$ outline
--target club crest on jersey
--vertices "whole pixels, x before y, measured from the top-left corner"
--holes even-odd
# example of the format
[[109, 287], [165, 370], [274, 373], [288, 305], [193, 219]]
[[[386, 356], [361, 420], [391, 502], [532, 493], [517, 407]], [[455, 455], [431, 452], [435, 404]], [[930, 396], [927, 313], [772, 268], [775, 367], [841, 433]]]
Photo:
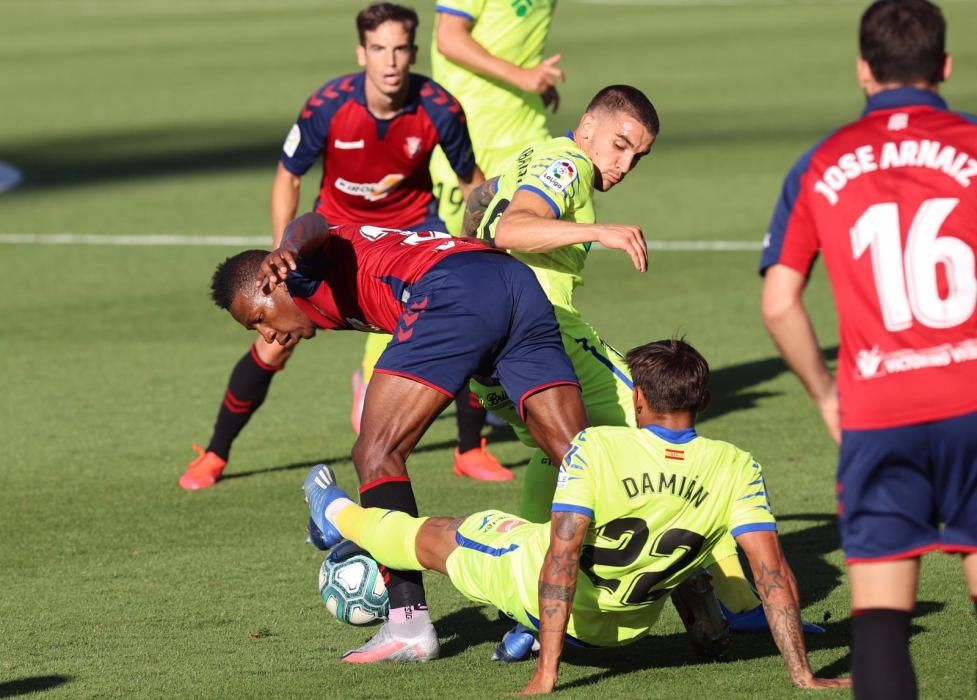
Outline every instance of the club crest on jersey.
[[347, 194], [354, 196], [362, 197], [368, 201], [377, 201], [384, 198], [404, 179], [404, 175], [400, 174], [388, 174], [382, 178], [379, 182], [371, 183], [357, 183], [346, 180], [343, 178], [337, 178], [334, 185], [337, 189]]
[[420, 137], [412, 136], [408, 136], [405, 141], [404, 148], [406, 154], [410, 159], [415, 157], [421, 152], [422, 141]]
[[562, 193], [573, 183], [577, 176], [577, 168], [569, 160], [561, 159], [553, 162], [543, 173], [539, 175], [539, 179], [551, 190]]

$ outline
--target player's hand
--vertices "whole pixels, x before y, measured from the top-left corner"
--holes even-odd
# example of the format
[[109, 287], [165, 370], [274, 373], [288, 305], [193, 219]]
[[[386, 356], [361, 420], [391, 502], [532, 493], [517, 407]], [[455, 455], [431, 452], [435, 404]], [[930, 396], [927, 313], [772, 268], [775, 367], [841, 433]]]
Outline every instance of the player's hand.
[[621, 250], [627, 253], [631, 258], [637, 270], [643, 272], [647, 271], [648, 256], [647, 251], [647, 246], [641, 227], [629, 225], [613, 225], [598, 225], [597, 239], [605, 248]]
[[851, 678], [844, 678], [826, 679], [811, 675], [803, 678], [794, 680], [794, 684], [797, 688], [816, 690], [831, 689], [851, 687]]
[[518, 87], [526, 91], [542, 95], [558, 82], [563, 82], [565, 78], [564, 72], [557, 65], [561, 59], [561, 55], [557, 54], [546, 59], [532, 68], [522, 69], [517, 82]]
[[262, 262], [256, 286], [260, 288], [263, 294], [269, 295], [281, 284], [285, 282], [289, 272], [296, 269], [296, 257], [294, 251], [282, 248], [277, 248], [268, 254]]
[[550, 86], [546, 91], [542, 93], [542, 100], [545, 108], [551, 107], [554, 114], [558, 112], [560, 101], [560, 96], [558, 91], [555, 86]]
[[841, 440], [839, 401], [836, 387], [833, 382], [830, 391], [823, 397], [815, 401], [827, 429], [830, 435], [836, 444], [840, 444]]
[[556, 681], [556, 677], [543, 674], [537, 670], [530, 682], [520, 691], [519, 696], [526, 696], [544, 694], [552, 693]]

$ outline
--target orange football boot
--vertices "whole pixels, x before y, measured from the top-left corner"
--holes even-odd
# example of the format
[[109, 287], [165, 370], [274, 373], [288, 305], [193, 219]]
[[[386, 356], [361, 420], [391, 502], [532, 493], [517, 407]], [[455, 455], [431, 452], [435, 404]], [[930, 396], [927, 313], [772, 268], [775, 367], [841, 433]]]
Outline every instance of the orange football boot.
[[457, 475], [481, 481], [508, 481], [514, 479], [514, 474], [500, 463], [486, 448], [486, 439], [482, 438], [480, 447], [471, 449], [461, 453], [455, 448], [453, 471]]
[[194, 444], [193, 449], [200, 455], [190, 463], [187, 469], [179, 480], [179, 486], [188, 490], [196, 490], [211, 487], [219, 480], [227, 462], [214, 452], [206, 451], [198, 444]]

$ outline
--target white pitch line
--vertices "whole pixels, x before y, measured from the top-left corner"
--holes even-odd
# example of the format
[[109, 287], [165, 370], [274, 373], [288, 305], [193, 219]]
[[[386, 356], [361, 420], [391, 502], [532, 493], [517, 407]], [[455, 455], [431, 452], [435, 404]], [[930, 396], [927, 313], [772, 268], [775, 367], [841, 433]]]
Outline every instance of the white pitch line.
[[[163, 247], [170, 246], [205, 247], [250, 247], [267, 248], [270, 244], [270, 237], [260, 236], [159, 234], [126, 234], [122, 235], [62, 233], [54, 234], [38, 234], [16, 233], [12, 234], [0, 234], [0, 244], [47, 245], [128, 246]], [[761, 242], [717, 240], [700, 240], [670, 241], [652, 240], [647, 242], [649, 250], [658, 251], [757, 251], [762, 249]], [[603, 246], [595, 245], [594, 248], [600, 250]]]

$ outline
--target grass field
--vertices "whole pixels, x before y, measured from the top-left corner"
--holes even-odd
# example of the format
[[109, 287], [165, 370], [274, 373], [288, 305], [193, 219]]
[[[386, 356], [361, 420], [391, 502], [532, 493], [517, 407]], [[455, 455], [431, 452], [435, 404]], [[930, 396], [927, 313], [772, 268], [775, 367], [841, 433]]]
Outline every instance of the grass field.
[[[351, 485], [348, 378], [361, 350], [362, 336], [336, 333], [300, 349], [237, 444], [225, 479], [215, 489], [187, 494], [175, 486], [194, 441], [206, 441], [231, 365], [246, 348], [247, 336], [206, 299], [211, 270], [233, 247], [0, 245], [7, 299], [0, 324], [0, 474], [0, 698], [36, 691], [47, 697], [491, 697], [520, 688], [532, 669], [491, 664], [487, 656], [506, 627], [492, 610], [470, 606], [439, 576], [426, 579], [445, 659], [420, 667], [349, 668], [335, 659], [372, 632], [337, 624], [320, 604], [314, 585], [320, 556], [303, 542], [305, 514], [299, 487], [309, 465], [325, 459]], [[5, 0], [0, 13], [0, 157], [25, 173], [22, 187], [0, 196], [0, 234], [107, 234], [268, 235], [268, 192], [280, 144], [305, 96], [331, 76], [352, 70], [356, 2], [299, 0]], [[803, 148], [862, 109], [852, 69], [859, 2], [561, 0], [550, 42], [569, 75], [552, 131], [570, 128], [588, 97], [604, 84], [627, 81], [647, 90], [661, 111], [663, 130], [653, 154], [624, 184], [599, 202], [603, 220], [641, 223], [650, 239], [759, 242], [784, 173]], [[701, 432], [748, 447], [764, 465], [787, 552], [800, 582], [807, 620], [826, 621], [827, 634], [809, 639], [814, 670], [830, 676], [849, 672], [847, 594], [833, 517], [834, 450], [799, 385], [778, 360], [758, 318], [757, 252], [654, 252], [649, 273], [639, 276], [622, 254], [594, 252], [579, 299], [585, 314], [618, 348], [683, 332], [713, 363], [715, 403]], [[696, 664], [674, 612], [668, 610], [657, 635], [623, 651], [567, 654], [559, 690], [564, 697], [780, 697], [795, 694], [769, 637], [738, 637], [725, 662]], [[933, 555], [925, 560], [913, 646], [922, 697], [972, 698], [977, 635], [957, 560]], [[453, 514], [490, 506], [516, 510], [526, 450], [513, 441], [496, 442], [492, 449], [518, 472], [515, 482], [495, 486], [456, 479], [450, 470], [454, 418], [438, 419], [409, 464], [419, 502], [426, 513]], [[977, 4], [945, 1], [956, 74], [944, 92], [956, 108], [977, 112]], [[808, 294], [823, 344], [830, 349], [836, 341], [830, 295], [819, 271]], [[432, 11], [423, 7], [420, 70], [426, 72]], [[311, 203], [316, 175], [308, 176], [302, 200]]]

